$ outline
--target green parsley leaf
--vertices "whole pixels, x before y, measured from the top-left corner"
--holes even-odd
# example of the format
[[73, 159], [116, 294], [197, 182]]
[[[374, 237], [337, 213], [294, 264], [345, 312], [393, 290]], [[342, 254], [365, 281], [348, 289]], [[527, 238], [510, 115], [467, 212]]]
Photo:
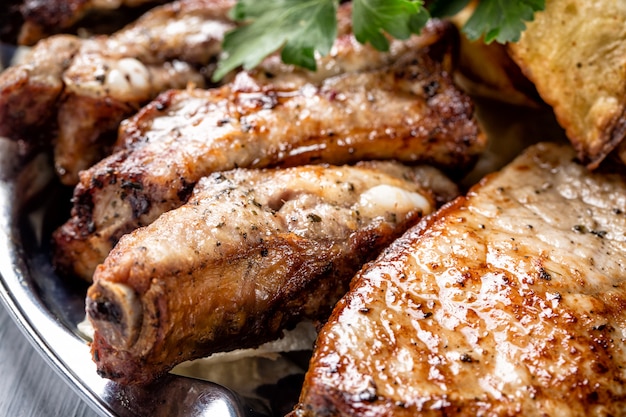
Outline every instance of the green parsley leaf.
[[413, 33], [419, 33], [429, 17], [428, 12], [423, 7], [423, 2], [418, 0], [353, 0], [352, 20], [355, 37], [361, 43], [370, 43], [378, 50], [385, 51], [389, 50], [389, 42], [385, 35], [387, 33], [396, 39], [406, 39]]
[[484, 42], [489, 43], [495, 40], [500, 43], [513, 42], [518, 41], [522, 33], [526, 27], [525, 22], [534, 20], [534, 12], [545, 9], [545, 0], [480, 0], [474, 12], [462, 29], [469, 39], [476, 40], [484, 35]]
[[[224, 53], [213, 76], [215, 82], [240, 65], [246, 70], [255, 67], [268, 55], [281, 50], [281, 58], [285, 63], [297, 65], [312, 70], [316, 70], [315, 54], [325, 55], [329, 52], [335, 40], [337, 32], [336, 13], [340, 0], [238, 0], [231, 12], [231, 18], [242, 22], [241, 26], [226, 34], [223, 44]], [[406, 39], [413, 33], [419, 33], [430, 16], [439, 17], [454, 15], [467, 6], [470, 0], [430, 0], [428, 11], [421, 0], [352, 0], [352, 23], [356, 39], [362, 43], [370, 43], [379, 50], [389, 50], [389, 41], [387, 35], [400, 39]], [[495, 41], [502, 43], [517, 41], [526, 26], [525, 22], [533, 20], [534, 12], [545, 9], [545, 0], [480, 0], [471, 16], [462, 29], [469, 38], [475, 40], [483, 36], [486, 43]]]
[[250, 69], [258, 65], [265, 57], [282, 48], [281, 58], [285, 63], [297, 65], [312, 70], [316, 70], [315, 51], [324, 56], [329, 52], [337, 35], [337, 23], [336, 16], [338, 0], [240, 0], [231, 12], [231, 16], [237, 20], [249, 20], [252, 22], [227, 33], [222, 46], [226, 56], [219, 63], [213, 79], [218, 80], [232, 70], [242, 65], [244, 69]]

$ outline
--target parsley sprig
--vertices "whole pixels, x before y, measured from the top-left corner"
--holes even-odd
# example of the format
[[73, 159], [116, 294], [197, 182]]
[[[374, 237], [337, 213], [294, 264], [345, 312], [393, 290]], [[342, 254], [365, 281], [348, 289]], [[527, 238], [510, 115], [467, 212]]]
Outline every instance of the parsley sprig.
[[[315, 54], [326, 55], [330, 50], [337, 35], [336, 13], [340, 0], [239, 0], [231, 12], [231, 17], [242, 25], [226, 34], [223, 43], [224, 53], [213, 76], [214, 80], [219, 80], [232, 70], [241, 66], [246, 70], [256, 66], [267, 56], [280, 50], [282, 61], [314, 71], [316, 67]], [[443, 17], [453, 15], [465, 7], [471, 0], [434, 0], [426, 8], [422, 0], [352, 0], [352, 20], [355, 37], [360, 43], [369, 43], [382, 52], [389, 49], [389, 42], [385, 34], [404, 40], [414, 33], [419, 33], [430, 17]], [[472, 15], [462, 29], [469, 39], [477, 39], [484, 35], [485, 42], [497, 41], [501, 43], [517, 41], [525, 27], [525, 22], [533, 19], [534, 12], [541, 10], [545, 7], [545, 0], [480, 0]]]
[[[525, 22], [533, 20], [534, 12], [545, 9], [545, 0], [480, 0], [471, 16], [462, 29], [465, 34], [469, 39], [476, 40], [482, 37], [487, 44], [493, 41], [500, 43], [517, 42], [526, 27]], [[438, 17], [452, 16], [467, 6], [470, 0], [436, 0], [430, 3], [429, 9], [432, 15]]]

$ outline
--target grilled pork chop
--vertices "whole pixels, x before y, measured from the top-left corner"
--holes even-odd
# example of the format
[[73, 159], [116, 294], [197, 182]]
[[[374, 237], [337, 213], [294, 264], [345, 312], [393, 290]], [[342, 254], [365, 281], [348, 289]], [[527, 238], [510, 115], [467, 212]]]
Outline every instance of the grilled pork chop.
[[349, 281], [357, 270], [423, 215], [432, 211], [435, 206], [431, 191], [424, 191], [421, 184], [435, 185], [434, 192], [446, 198], [456, 194], [456, 186], [433, 168], [408, 168], [393, 162], [371, 162], [352, 167], [310, 166], [271, 170], [237, 170], [213, 174], [198, 183], [188, 203], [163, 215], [152, 224], [124, 236], [95, 274], [87, 298], [87, 312], [95, 330], [92, 350], [99, 374], [125, 384], [149, 382], [182, 361], [201, 357], [219, 351], [253, 347], [281, 336], [283, 330], [306, 318], [317, 320], [327, 316], [335, 302], [347, 289]]
[[[121, 120], [132, 114], [162, 91], [172, 88], [184, 88], [189, 82], [202, 87], [205, 83], [204, 67], [212, 61], [221, 50], [221, 41], [225, 32], [235, 26], [226, 15], [233, 3], [229, 0], [182, 0], [150, 10], [137, 21], [112, 35], [83, 39], [74, 38], [69, 35], [54, 36], [38, 44], [24, 64], [9, 68], [0, 77], [0, 134], [17, 139], [26, 139], [37, 129], [47, 132], [54, 130], [55, 165], [63, 183], [73, 185], [78, 181], [78, 173], [102, 158], [115, 139], [115, 134]], [[35, 101], [36, 107], [29, 107]], [[49, 52], [51, 46], [56, 50]]]
[[541, 144], [529, 149], [501, 172], [486, 178], [464, 198], [459, 198], [404, 235], [354, 278], [350, 292], [340, 301], [319, 335], [298, 406], [290, 417], [369, 416], [621, 416], [626, 408], [626, 345], [626, 172], [622, 166], [611, 173], [592, 173], [575, 161], [575, 151], [559, 144]]
[[163, 213], [184, 203], [195, 183], [202, 177], [214, 172], [240, 167], [290, 166], [322, 162], [340, 165], [368, 159], [395, 159], [412, 162], [431, 162], [441, 167], [463, 171], [485, 147], [486, 139], [477, 125], [469, 98], [455, 88], [448, 74], [442, 70], [441, 64], [430, 57], [427, 50], [419, 50], [402, 58], [390, 67], [329, 78], [319, 88], [309, 84], [294, 90], [277, 90], [271, 87], [259, 87], [243, 74], [244, 82], [230, 84], [219, 89], [172, 91], [165, 93], [140, 111], [125, 127], [120, 150], [84, 172], [74, 194], [72, 216], [54, 235], [55, 247], [54, 259], [58, 270], [90, 280], [94, 270], [122, 235], [151, 222]]

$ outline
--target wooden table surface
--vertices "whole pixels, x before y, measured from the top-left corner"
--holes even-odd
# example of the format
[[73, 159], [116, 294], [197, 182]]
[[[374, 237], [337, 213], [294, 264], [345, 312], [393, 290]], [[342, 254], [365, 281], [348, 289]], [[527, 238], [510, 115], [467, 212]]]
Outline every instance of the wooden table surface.
[[25, 337], [9, 315], [4, 306], [0, 303], [0, 416], [23, 417], [94, 417], [99, 415], [89, 407], [49, 365], [40, 355]]

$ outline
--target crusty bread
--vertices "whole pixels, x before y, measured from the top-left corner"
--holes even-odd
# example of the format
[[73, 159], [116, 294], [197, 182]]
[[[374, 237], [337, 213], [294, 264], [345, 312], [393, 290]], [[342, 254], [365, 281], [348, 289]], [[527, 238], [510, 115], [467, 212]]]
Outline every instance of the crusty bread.
[[545, 11], [536, 13], [534, 22], [529, 23], [519, 42], [510, 44], [511, 54], [530, 80], [534, 82], [541, 97], [552, 107], [559, 122], [563, 127], [581, 159], [591, 168], [595, 168], [623, 139], [626, 134], [626, 18], [626, 2], [611, 0], [587, 1], [565, 0], [547, 0]]

